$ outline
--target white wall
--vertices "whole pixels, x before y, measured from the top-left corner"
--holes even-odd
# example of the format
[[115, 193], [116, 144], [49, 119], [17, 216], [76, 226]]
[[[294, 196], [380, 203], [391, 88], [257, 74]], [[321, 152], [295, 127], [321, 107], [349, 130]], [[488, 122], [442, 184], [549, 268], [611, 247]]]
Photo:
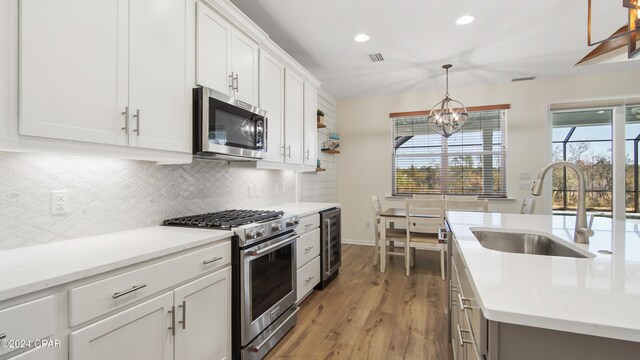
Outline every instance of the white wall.
[[[187, 165], [160, 165], [150, 162], [39, 153], [14, 153], [0, 152], [0, 246], [1, 250], [161, 224], [162, 220], [169, 218], [236, 208], [253, 208], [295, 201], [296, 185], [295, 172], [289, 171], [230, 168], [226, 162], [197, 160]], [[62, 215], [51, 215], [51, 190], [68, 190], [70, 213]], [[254, 186], [257, 196], [249, 196], [248, 186]]]
[[[523, 197], [530, 195], [528, 190], [519, 190], [519, 173], [530, 173], [534, 178], [539, 169], [550, 160], [550, 129], [548, 105], [567, 101], [599, 99], [613, 97], [637, 96], [640, 92], [640, 71], [561, 78], [547, 78], [524, 82], [509, 83], [478, 87], [450, 88], [451, 96], [469, 106], [489, 105], [506, 103], [511, 104], [507, 122], [507, 195], [515, 201], [507, 202], [491, 202], [489, 211], [517, 212]], [[442, 99], [443, 90], [357, 99], [338, 100], [339, 127], [342, 152], [337, 169], [337, 201], [341, 203], [343, 220], [343, 238], [349, 240], [373, 240], [373, 230], [366, 227], [366, 222], [371, 220], [370, 196], [376, 194], [383, 196], [391, 193], [391, 128], [389, 113], [428, 109]], [[551, 207], [549, 196], [538, 199], [536, 212], [549, 212]], [[455, 72], [452, 76], [452, 83], [455, 84]]]
[[334, 155], [325, 153], [320, 151], [323, 142], [328, 140], [328, 134], [337, 132], [336, 101], [333, 97], [320, 87], [318, 94], [318, 109], [322, 110], [325, 114], [324, 121], [327, 127], [318, 129], [318, 159], [320, 160], [322, 168], [327, 170], [323, 172], [311, 173], [301, 173], [300, 178], [300, 201], [311, 202], [334, 202], [336, 197], [336, 165], [340, 155]]

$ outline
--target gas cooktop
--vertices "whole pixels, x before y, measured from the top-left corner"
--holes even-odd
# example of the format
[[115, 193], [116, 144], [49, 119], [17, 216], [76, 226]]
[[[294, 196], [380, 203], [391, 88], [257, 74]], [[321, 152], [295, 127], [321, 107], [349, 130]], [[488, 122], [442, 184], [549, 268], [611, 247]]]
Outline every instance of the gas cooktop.
[[260, 210], [255, 210], [236, 209], [210, 213], [181, 217], [165, 220], [163, 225], [192, 226], [229, 229], [235, 227], [247, 224], [280, 218], [284, 214], [282, 211]]

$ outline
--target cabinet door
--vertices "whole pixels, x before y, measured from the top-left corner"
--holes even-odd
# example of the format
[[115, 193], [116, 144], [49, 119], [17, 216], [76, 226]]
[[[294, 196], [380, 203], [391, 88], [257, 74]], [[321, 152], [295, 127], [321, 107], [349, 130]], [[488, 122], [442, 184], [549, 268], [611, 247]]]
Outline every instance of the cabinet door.
[[304, 84], [301, 78], [287, 69], [285, 71], [285, 109], [284, 113], [285, 123], [285, 162], [293, 164], [303, 164], [303, 119], [304, 113], [303, 108], [304, 94]]
[[230, 359], [231, 349], [231, 268], [228, 267], [185, 285], [175, 290], [174, 294], [177, 313], [176, 325], [177, 329], [175, 345], [175, 360], [199, 360]]
[[196, 60], [196, 84], [213, 89], [228, 95], [230, 94], [231, 57], [231, 25], [207, 5], [202, 2], [197, 2]]
[[130, 2], [130, 77], [129, 82], [130, 94], [129, 99], [130, 121], [130, 145], [153, 149], [186, 152], [191, 151], [191, 122], [189, 100], [190, 90], [187, 83], [186, 68], [187, 45], [186, 40], [186, 24], [187, 10], [187, 6], [193, 6], [190, 0], [136, 0]]
[[304, 165], [316, 166], [317, 156], [317, 110], [318, 102], [317, 98], [318, 94], [315, 87], [305, 83], [304, 92], [304, 145], [305, 149], [304, 156]]
[[22, 353], [16, 356], [8, 358], [7, 360], [54, 360], [56, 355], [54, 347], [42, 347], [40, 348], [36, 348]]
[[232, 29], [231, 56], [232, 71], [234, 78], [235, 97], [252, 105], [258, 104], [258, 47], [257, 43], [236, 29]]
[[267, 111], [267, 154], [264, 160], [275, 162], [282, 162], [284, 154], [283, 135], [284, 84], [284, 65], [264, 51], [260, 51], [260, 67], [259, 74], [260, 78], [259, 85], [259, 106]]
[[173, 293], [169, 292], [74, 332], [69, 335], [69, 360], [83, 360], [87, 359], [98, 360], [173, 360], [173, 338], [171, 328], [172, 324], [170, 311], [173, 305]]
[[128, 0], [21, 0], [20, 4], [19, 108], [19, 133], [25, 135], [108, 144], [126, 144], [126, 136], [121, 129], [124, 125], [123, 112], [127, 102], [127, 54]]

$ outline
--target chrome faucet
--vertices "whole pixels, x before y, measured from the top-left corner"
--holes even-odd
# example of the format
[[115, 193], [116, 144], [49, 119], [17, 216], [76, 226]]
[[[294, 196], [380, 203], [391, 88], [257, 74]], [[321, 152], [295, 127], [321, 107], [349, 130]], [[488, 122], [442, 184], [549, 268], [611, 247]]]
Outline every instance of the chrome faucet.
[[594, 232], [590, 228], [591, 226], [587, 224], [586, 205], [585, 196], [586, 183], [583, 171], [575, 164], [564, 161], [559, 161], [555, 162], [551, 162], [541, 169], [536, 180], [533, 185], [531, 192], [533, 196], [540, 196], [545, 176], [549, 170], [555, 167], [566, 167], [574, 171], [578, 180], [578, 193], [577, 206], [576, 223], [574, 235], [574, 242], [578, 243], [587, 244], [589, 243], [589, 237], [593, 236]]

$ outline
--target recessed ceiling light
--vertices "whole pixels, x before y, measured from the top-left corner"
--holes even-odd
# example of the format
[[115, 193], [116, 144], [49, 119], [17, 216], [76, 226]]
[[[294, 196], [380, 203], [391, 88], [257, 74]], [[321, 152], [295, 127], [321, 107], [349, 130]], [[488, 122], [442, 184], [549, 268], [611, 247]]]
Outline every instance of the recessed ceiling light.
[[475, 17], [470, 15], [464, 15], [457, 19], [456, 22], [457, 25], [466, 25], [472, 23], [475, 19]]
[[363, 33], [362, 33], [355, 36], [354, 39], [357, 42], [365, 42], [369, 40], [370, 38], [369, 36]]

